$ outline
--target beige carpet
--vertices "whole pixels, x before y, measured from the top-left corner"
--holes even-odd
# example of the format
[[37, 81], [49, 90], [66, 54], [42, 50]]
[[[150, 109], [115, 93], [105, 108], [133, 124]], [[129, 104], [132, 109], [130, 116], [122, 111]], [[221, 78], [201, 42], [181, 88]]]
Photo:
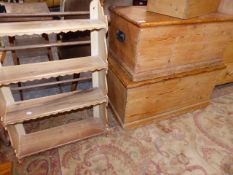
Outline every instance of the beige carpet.
[[[220, 87], [215, 90], [211, 104], [203, 110], [199, 110], [179, 117], [174, 119], [164, 121], [133, 130], [125, 131], [117, 126], [111, 131], [108, 137], [101, 136], [72, 144], [36, 155], [25, 159], [22, 164], [18, 164], [11, 148], [1, 145], [0, 156], [0, 161], [12, 160], [14, 163], [14, 174], [17, 175], [108, 175], [233, 175], [233, 83]], [[52, 124], [44, 121], [39, 123], [27, 126], [29, 130], [32, 130]], [[83, 111], [81, 115], [87, 115]]]

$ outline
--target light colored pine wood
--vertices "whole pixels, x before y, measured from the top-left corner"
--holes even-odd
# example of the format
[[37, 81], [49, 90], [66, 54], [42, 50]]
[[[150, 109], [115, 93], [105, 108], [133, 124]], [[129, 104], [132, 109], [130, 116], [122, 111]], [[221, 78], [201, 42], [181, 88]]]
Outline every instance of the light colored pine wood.
[[48, 62], [37, 63], [31, 64], [27, 64], [15, 66], [11, 66], [3, 67], [0, 70], [0, 84], [3, 85], [7, 85], [11, 83], [23, 82], [32, 80], [36, 80], [44, 78], [48, 78], [60, 76], [71, 75], [75, 73], [77, 73], [93, 71], [105, 69], [107, 68], [107, 66], [106, 62], [102, 59], [98, 57], [95, 57], [91, 56], [89, 57], [75, 58], [71, 59], [54, 61]]
[[0, 164], [0, 175], [12, 175], [12, 166], [11, 162], [8, 162]]
[[4, 93], [3, 95], [4, 90], [2, 87], [0, 90], [0, 113], [1, 121], [4, 119], [2, 117], [5, 115], [6, 111], [6, 101], [4, 99]]
[[10, 144], [10, 140], [6, 131], [5, 130], [5, 129], [1, 122], [0, 123], [0, 141], [1, 143], [6, 145], [7, 146], [11, 145]]
[[[51, 47], [49, 50], [50, 55], [50, 59], [53, 60], [59, 60], [58, 49], [57, 47]], [[49, 43], [56, 43], [57, 39], [57, 35], [55, 34], [50, 34], [49, 36], [48, 34]]]
[[[92, 72], [93, 76], [93, 89], [81, 92], [73, 92], [19, 102], [14, 102], [12, 95], [8, 87], [1, 93], [4, 97], [0, 104], [0, 108], [6, 108], [2, 114], [5, 114], [4, 121], [17, 157], [20, 159], [30, 155], [76, 141], [101, 134], [108, 128], [108, 119], [106, 107], [107, 103], [107, 85], [106, 81], [107, 63], [106, 30], [107, 32], [107, 18], [104, 16], [103, 11], [98, 0], [93, 0], [90, 5], [90, 15], [92, 16], [90, 20], [80, 20], [31, 22], [13, 23], [8, 23], [4, 25], [0, 24], [0, 34], [12, 36], [25, 34], [29, 35], [38, 32], [37, 34], [49, 34], [53, 32], [57, 33], [80, 30], [91, 30], [92, 34], [91, 36], [92, 50], [92, 56], [80, 58], [31, 64], [3, 67], [0, 68], [0, 80], [5, 86], [11, 83], [23, 82], [45, 78], [55, 77], [83, 72]], [[78, 109], [91, 106], [94, 106], [94, 118], [64, 125], [32, 133], [26, 133], [22, 124], [14, 124], [21, 123], [25, 121]], [[4, 33], [4, 27], [13, 30]], [[12, 53], [9, 51], [5, 51], [6, 55]], [[8, 93], [9, 97], [4, 98]], [[0, 89], [4, 90], [5, 87]]]
[[0, 37], [5, 36], [25, 35], [29, 35], [38, 34], [40, 35], [44, 33], [51, 34], [51, 33], [55, 33], [57, 34], [63, 32], [65, 33], [70, 32], [82, 31], [89, 30], [96, 30], [104, 28], [107, 28], [106, 22], [97, 20], [77, 19], [72, 19], [74, 20], [59, 20], [43, 21], [43, 23], [39, 22], [41, 21], [23, 22], [4, 23], [0, 23]]
[[233, 41], [229, 43], [225, 49], [223, 57], [224, 58], [224, 62], [226, 66], [226, 69], [223, 70], [221, 74], [220, 80], [219, 80], [218, 84], [224, 84], [233, 82]]
[[92, 80], [92, 77], [84, 77], [82, 78], [76, 78], [68, 80], [62, 80], [54, 82], [44, 83], [42, 83], [34, 85], [30, 85], [22, 87], [11, 88], [11, 91], [15, 91], [24, 90], [37, 88], [42, 87], [55, 86], [53, 85], [69, 84], [75, 82], [87, 81]]
[[20, 148], [17, 155], [18, 155], [19, 160], [27, 156], [43, 151], [64, 145], [65, 144], [72, 143], [80, 140], [99, 135], [104, 133], [105, 129], [105, 127], [101, 119], [93, 118], [89, 119], [88, 119], [56, 127], [40, 131], [33, 133], [29, 133], [26, 135], [21, 137], [19, 145], [20, 145]]
[[5, 7], [7, 14], [13, 14], [11, 13], [20, 14], [32, 14], [44, 12], [49, 13], [49, 10], [47, 4], [45, 2], [29, 3], [5, 3], [1, 2], [0, 4], [5, 6]]
[[[66, 12], [41, 12], [41, 11], [38, 13], [25, 13], [26, 12], [22, 11], [24, 13], [15, 12], [14, 11], [9, 13], [4, 13], [0, 14], [0, 18], [17, 18], [34, 17], [45, 17], [62, 16], [75, 16], [84, 15], [88, 15], [90, 14], [89, 11], [82, 11]], [[34, 18], [29, 19], [31, 20], [27, 20], [29, 21], [33, 21]], [[21, 21], [22, 21], [22, 19], [18, 19]], [[28, 5], [26, 4], [22, 4], [23, 5]], [[14, 5], [16, 4], [12, 4], [10, 5]], [[17, 4], [17, 5], [21, 5], [21, 4]], [[35, 18], [35, 20], [39, 20], [37, 19]], [[27, 8], [26, 6], [25, 9]], [[51, 19], [50, 17], [49, 19]], [[26, 19], [25, 21], [27, 21]]]
[[[7, 106], [9, 106], [15, 103], [15, 101], [13, 97], [12, 93], [9, 87], [0, 87], [0, 110], [1, 110], [0, 114], [1, 119], [1, 123], [4, 123], [2, 122], [4, 119], [4, 115], [6, 114]], [[25, 130], [23, 124], [17, 124], [13, 126], [3, 126], [8, 130], [12, 130], [12, 135], [9, 135], [10, 140], [14, 149], [17, 149], [18, 143], [19, 143], [20, 135], [25, 135]], [[0, 62], [0, 69], [2, 68], [2, 64]], [[2, 112], [3, 111], [5, 112]]]
[[[4, 6], [6, 10], [6, 13], [1, 13], [0, 16], [0, 22], [5, 22], [28, 21], [32, 21], [36, 20], [39, 21], [48, 20], [50, 19], [51, 21], [51, 17], [42, 16], [38, 16], [33, 18], [29, 16], [19, 16], [23, 13], [28, 15], [29, 14], [36, 13], [40, 12], [48, 14], [49, 12], [49, 10], [46, 4], [47, 3], [42, 2], [38, 3], [4, 3], [0, 2], [0, 4]], [[14, 14], [15, 17], [9, 17]]]
[[177, 18], [172, 17], [165, 15], [163, 15], [156, 13], [147, 12], [147, 11], [146, 7], [138, 6], [131, 6], [129, 7], [114, 7], [110, 8], [110, 12], [114, 12], [114, 14], [115, 14], [122, 17], [122, 18], [135, 25], [138, 27], [143, 28], [152, 27], [176, 25], [193, 24], [211, 23], [218, 22], [216, 23], [223, 22], [231, 21], [233, 20], [233, 16], [220, 13], [214, 13], [203, 16], [184, 20]]
[[88, 90], [80, 92], [74, 92], [64, 93], [57, 95], [50, 96], [37, 99], [28, 100], [20, 102], [16, 102], [16, 103], [7, 107], [7, 112], [4, 118], [4, 121], [5, 125], [13, 124], [44, 117], [49, 116], [60, 113], [68, 112], [74, 110], [80, 109], [85, 107], [94, 106], [102, 103], [106, 103], [107, 102], [107, 98], [100, 89], [91, 89], [93, 90]]
[[[98, 56], [102, 58], [103, 60], [107, 61], [107, 51], [106, 36], [107, 28], [104, 28], [98, 31], [91, 31], [91, 55], [94, 56]], [[93, 20], [97, 20], [104, 21], [107, 25], [108, 23], [107, 17], [104, 14], [103, 9], [100, 4], [99, 0], [93, 0], [90, 4], [90, 19]], [[102, 72], [94, 73], [93, 72], [92, 79], [93, 87], [98, 87], [102, 89], [107, 93], [107, 90], [106, 71], [100, 71]], [[95, 118], [99, 118], [103, 115], [102, 114], [106, 112], [106, 108], [103, 108], [99, 106], [95, 106], [93, 110], [93, 114]]]
[[211, 13], [216, 12], [219, 4], [220, 0], [148, 0], [147, 8], [149, 12], [150, 11], [179, 18], [186, 19], [195, 17]]
[[[174, 74], [184, 72], [201, 67], [204, 67], [217, 61], [221, 61], [224, 50], [227, 45], [233, 38], [233, 16], [221, 14], [213, 14], [202, 17], [195, 18], [187, 20], [183, 20], [167, 16], [149, 12], [147, 12], [145, 7], [119, 7], [111, 9], [111, 24], [109, 34], [109, 51], [129, 74], [129, 75], [133, 81], [140, 81], [165, 76], [168, 74]], [[118, 31], [122, 31], [125, 36], [124, 42], [120, 42], [115, 35]]]
[[213, 90], [218, 80], [221, 71], [223, 70], [224, 66], [223, 62], [219, 62], [218, 65], [213, 65], [208, 68], [196, 70], [188, 72], [173, 75], [169, 77], [165, 77], [137, 82], [133, 82], [119, 64], [110, 57], [109, 58], [109, 69], [108, 78], [109, 94], [108, 94], [111, 106], [122, 126], [128, 128], [140, 126], [162, 118], [172, 117], [200, 108], [205, 107], [208, 103]]

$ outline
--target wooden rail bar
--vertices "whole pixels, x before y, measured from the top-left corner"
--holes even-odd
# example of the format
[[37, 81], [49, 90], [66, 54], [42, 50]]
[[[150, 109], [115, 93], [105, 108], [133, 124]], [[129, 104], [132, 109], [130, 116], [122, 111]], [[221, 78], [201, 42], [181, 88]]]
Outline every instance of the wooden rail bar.
[[84, 15], [88, 15], [90, 14], [89, 11], [79, 11], [77, 12], [58, 12], [42, 13], [27, 14], [17, 13], [2, 13], [0, 14], [0, 18], [14, 18], [31, 17], [45, 17], [62, 16], [73, 16]]
[[4, 47], [0, 47], [0, 52], [7, 51], [23, 50], [28, 49], [46, 48], [51, 47], [62, 47], [66, 46], [81, 45], [89, 44], [92, 42], [88, 41], [72, 41], [74, 42], [70, 42], [56, 43], [52, 43], [42, 44], [28, 45], [20, 46]]
[[74, 82], [87, 81], [92, 79], [92, 77], [82, 77], [84, 78], [79, 78], [68, 80], [63, 80], [55, 82], [43, 83], [35, 85], [24, 86], [22, 87], [11, 88], [12, 91], [19, 91], [23, 90], [36, 88], [40, 87], [51, 86], [61, 84], [66, 84]]

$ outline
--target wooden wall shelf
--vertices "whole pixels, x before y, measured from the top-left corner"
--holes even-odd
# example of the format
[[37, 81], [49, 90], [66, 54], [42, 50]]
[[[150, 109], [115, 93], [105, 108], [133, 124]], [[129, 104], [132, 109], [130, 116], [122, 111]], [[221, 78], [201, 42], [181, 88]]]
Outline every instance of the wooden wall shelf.
[[[108, 119], [106, 107], [108, 102], [107, 91], [106, 73], [108, 68], [107, 59], [106, 34], [108, 27], [107, 18], [104, 14], [101, 6], [99, 0], [93, 0], [90, 4], [90, 19], [55, 20], [39, 21], [34, 21], [7, 23], [0, 23], [0, 36], [2, 41], [0, 71], [0, 114], [2, 123], [8, 132], [10, 137], [11, 142], [18, 158], [21, 159], [27, 156], [73, 142], [84, 139], [104, 133], [108, 128]], [[12, 58], [16, 51], [28, 46], [13, 46], [9, 44], [9, 38], [23, 35], [46, 34], [48, 35], [52, 33], [53, 35], [63, 33], [81, 31], [85, 31], [90, 29], [90, 41], [78, 42], [71, 42], [71, 45], [76, 44], [91, 44], [91, 55], [86, 57], [75, 58], [37, 63], [9, 66], [2, 66], [3, 60]], [[92, 85], [91, 89], [80, 91], [73, 91], [45, 97], [16, 102], [13, 97], [11, 90], [9, 86], [14, 83], [19, 83], [64, 76], [77, 74], [87, 72], [91, 73], [91, 77], [83, 78], [83, 80], [92, 80]], [[26, 133], [23, 122], [80, 109], [87, 107], [93, 107], [93, 117], [79, 121], [40, 131], [33, 133]], [[54, 47], [53, 43], [47, 43], [43, 44], [39, 43], [36, 47], [43, 48]], [[75, 78], [74, 81], [82, 81], [82, 78]], [[41, 85], [49, 85], [55, 83], [45, 83]], [[63, 83], [71, 81], [69, 80], [63, 80]], [[29, 48], [34, 47], [28, 43]], [[61, 47], [63, 44], [56, 43]], [[69, 45], [68, 42], [63, 45]]]

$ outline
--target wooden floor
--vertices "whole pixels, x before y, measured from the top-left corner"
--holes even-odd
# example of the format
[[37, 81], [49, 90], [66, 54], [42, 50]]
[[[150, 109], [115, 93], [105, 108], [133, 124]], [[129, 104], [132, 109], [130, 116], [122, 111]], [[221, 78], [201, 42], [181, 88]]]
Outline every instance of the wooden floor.
[[6, 163], [0, 164], [0, 175], [11, 175], [11, 166], [12, 166], [10, 162], [8, 162]]

